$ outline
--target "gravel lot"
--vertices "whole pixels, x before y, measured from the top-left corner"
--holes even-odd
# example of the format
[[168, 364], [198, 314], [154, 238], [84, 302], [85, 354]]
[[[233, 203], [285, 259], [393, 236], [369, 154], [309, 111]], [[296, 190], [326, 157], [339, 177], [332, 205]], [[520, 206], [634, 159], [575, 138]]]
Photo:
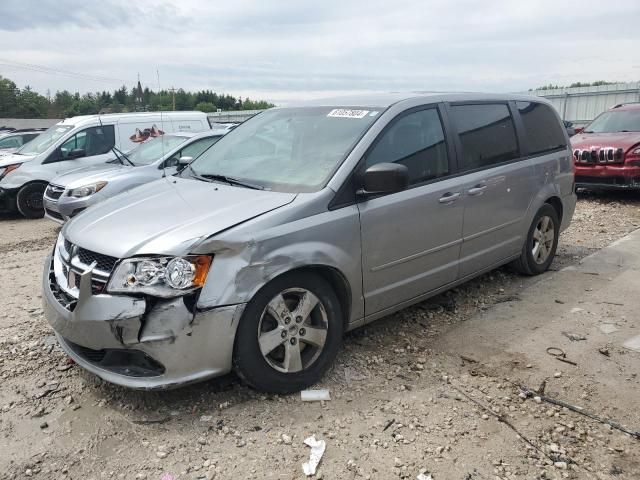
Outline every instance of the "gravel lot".
[[[555, 272], [533, 279], [518, 276], [507, 267], [494, 271], [448, 293], [400, 312], [347, 335], [339, 359], [319, 387], [331, 389], [331, 402], [301, 404], [299, 396], [264, 396], [243, 386], [232, 376], [164, 393], [134, 392], [106, 384], [68, 362], [57, 345], [40, 307], [40, 282], [42, 263], [57, 234], [57, 226], [45, 220], [31, 221], [6, 217], [0, 219], [1, 286], [0, 343], [0, 478], [144, 479], [255, 478], [291, 479], [304, 478], [301, 467], [310, 452], [302, 441], [312, 433], [328, 442], [317, 478], [415, 478], [421, 471], [433, 475], [433, 479], [598, 478], [632, 479], [640, 477], [640, 443], [603, 425], [555, 406], [519, 398], [519, 389], [504, 379], [554, 377], [554, 360], [530, 366], [509, 352], [493, 354], [491, 364], [479, 363], [472, 354], [463, 359], [449, 344], [452, 333], [508, 302], [515, 302], [531, 288], [543, 289]], [[581, 195], [571, 228], [563, 234], [553, 271], [571, 265], [640, 227], [640, 195], [624, 194]], [[639, 427], [637, 405], [615, 406], [615, 394], [594, 396], [588, 381], [565, 384], [559, 376], [550, 392], [587, 405], [591, 412]], [[620, 384], [638, 391], [638, 356], [614, 359]], [[547, 291], [541, 301], [554, 303], [555, 291]], [[528, 445], [515, 430], [531, 441]]]

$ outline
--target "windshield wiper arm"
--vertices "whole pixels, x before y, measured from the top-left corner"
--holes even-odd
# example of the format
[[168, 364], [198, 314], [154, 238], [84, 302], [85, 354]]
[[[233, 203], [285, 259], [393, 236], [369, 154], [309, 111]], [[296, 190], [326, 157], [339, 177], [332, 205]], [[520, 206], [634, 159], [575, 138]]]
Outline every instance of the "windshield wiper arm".
[[186, 172], [186, 170], [190, 170], [191, 172], [191, 176], [196, 179], [202, 181], [207, 182], [211, 182], [214, 180], [198, 175], [195, 171], [191, 166], [190, 164], [181, 172], [179, 172], [175, 175], [181, 176], [182, 172]]
[[[220, 181], [228, 183], [230, 185], [234, 185], [241, 186], [247, 188], [259, 190], [264, 190], [263, 186], [255, 184], [234, 178], [229, 176], [218, 174], [201, 174], [200, 177], [214, 181]], [[195, 173], [193, 170], [192, 168], [192, 172]]]
[[125, 164], [122, 160], [123, 157], [130, 165], [131, 166], [135, 166], [135, 164], [130, 160], [126, 154], [114, 146], [113, 148], [112, 146], [112, 150], [116, 155], [118, 159], [122, 165], [126, 165]]
[[111, 148], [116, 157], [116, 159], [120, 164], [125, 165], [125, 164], [121, 157], [118, 153], [117, 149], [114, 147]]

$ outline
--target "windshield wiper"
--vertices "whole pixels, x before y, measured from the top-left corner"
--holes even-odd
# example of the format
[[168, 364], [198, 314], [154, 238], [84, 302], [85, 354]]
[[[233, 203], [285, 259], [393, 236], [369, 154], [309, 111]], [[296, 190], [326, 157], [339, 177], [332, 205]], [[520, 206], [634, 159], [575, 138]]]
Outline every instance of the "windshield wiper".
[[190, 170], [193, 177], [199, 180], [211, 182], [212, 181], [224, 182], [230, 185], [234, 185], [257, 190], [265, 190], [263, 186], [240, 180], [233, 177], [228, 176], [219, 174], [199, 174], [188, 164], [188, 169]]
[[115, 146], [111, 148], [119, 162], [123, 165], [125, 165], [125, 164], [122, 159], [123, 157], [130, 165], [131, 166], [135, 166], [135, 164], [129, 159], [127, 155], [118, 149]]
[[258, 190], [264, 190], [263, 186], [255, 184], [234, 178], [229, 176], [218, 174], [202, 174], [201, 177], [214, 181], [220, 181], [225, 182], [231, 185], [241, 186], [247, 188]]
[[583, 133], [594, 133], [593, 131], [589, 130], [583, 130], [582, 134]]

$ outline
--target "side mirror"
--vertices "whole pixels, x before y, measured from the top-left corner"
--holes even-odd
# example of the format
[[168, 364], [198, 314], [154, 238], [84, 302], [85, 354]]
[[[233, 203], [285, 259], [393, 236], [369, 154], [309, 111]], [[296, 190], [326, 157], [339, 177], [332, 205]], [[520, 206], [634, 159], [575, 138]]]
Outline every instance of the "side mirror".
[[179, 159], [177, 164], [178, 168], [178, 170], [182, 170], [193, 161], [193, 157], [189, 156], [184, 156]]
[[83, 157], [87, 154], [86, 153], [84, 149], [74, 149], [69, 152], [69, 153], [67, 157], [69, 159], [73, 159]]
[[409, 175], [408, 168], [403, 165], [395, 163], [378, 163], [370, 167], [364, 172], [363, 179], [363, 189], [358, 193], [365, 196], [372, 195], [377, 195], [395, 193], [406, 189], [409, 184]]
[[179, 162], [179, 160], [177, 158], [173, 157], [168, 159], [158, 168], [166, 168], [177, 167]]

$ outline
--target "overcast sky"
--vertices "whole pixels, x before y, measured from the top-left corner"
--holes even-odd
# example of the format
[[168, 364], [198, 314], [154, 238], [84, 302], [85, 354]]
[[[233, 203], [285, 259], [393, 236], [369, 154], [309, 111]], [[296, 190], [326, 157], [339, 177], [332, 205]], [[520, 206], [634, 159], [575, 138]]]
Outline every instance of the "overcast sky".
[[[83, 92], [134, 86], [139, 72], [143, 85], [156, 90], [158, 69], [162, 88], [206, 89], [281, 102], [350, 92], [426, 90], [465, 91], [519, 91], [549, 83], [566, 84], [576, 81], [613, 80], [640, 81], [640, 0], [590, 1], [529, 0], [441, 1], [419, 0], [325, 0], [321, 1], [281, 0], [170, 1], [0, 0], [0, 75], [13, 79], [20, 88], [28, 84], [41, 93], [63, 89]], [[57, 75], [19, 68], [10, 62], [21, 62], [56, 69]], [[58, 70], [80, 72], [91, 77], [62, 76]]]

